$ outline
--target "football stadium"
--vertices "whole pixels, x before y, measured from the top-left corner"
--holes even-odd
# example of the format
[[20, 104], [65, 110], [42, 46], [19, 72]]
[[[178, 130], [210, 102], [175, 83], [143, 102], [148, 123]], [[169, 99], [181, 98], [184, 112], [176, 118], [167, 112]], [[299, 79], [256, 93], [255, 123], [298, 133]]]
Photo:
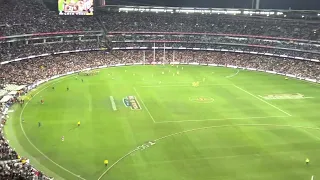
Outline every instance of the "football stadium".
[[57, 1], [53, 9], [46, 1], [26, 0], [0, 0], [0, 180], [196, 180], [316, 180], [320, 178], [320, 10], [291, 10], [260, 9], [259, 0], [249, 8], [192, 8], [188, 7], [148, 6], [105, 5], [103, 0], [98, 2], [77, 0]]

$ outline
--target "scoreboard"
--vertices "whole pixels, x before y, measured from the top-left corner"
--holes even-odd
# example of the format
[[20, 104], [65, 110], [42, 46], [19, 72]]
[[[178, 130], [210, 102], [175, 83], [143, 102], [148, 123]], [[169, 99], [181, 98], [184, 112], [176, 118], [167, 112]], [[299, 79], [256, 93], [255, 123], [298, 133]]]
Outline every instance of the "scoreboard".
[[58, 0], [58, 5], [59, 15], [93, 15], [93, 10], [94, 12], [93, 5], [93, 0]]

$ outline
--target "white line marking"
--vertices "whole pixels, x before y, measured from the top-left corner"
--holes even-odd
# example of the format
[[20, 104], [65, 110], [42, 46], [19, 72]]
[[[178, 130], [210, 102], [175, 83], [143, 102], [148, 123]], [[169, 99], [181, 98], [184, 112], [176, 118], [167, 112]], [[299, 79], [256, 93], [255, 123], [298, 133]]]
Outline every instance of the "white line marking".
[[[49, 87], [62, 81], [66, 78], [70, 77], [72, 76], [65, 76], [67, 77], [63, 77], [58, 81], [46, 86], [31, 97], [29, 101], [27, 101], [20, 114], [20, 126], [23, 133], [25, 137], [32, 146], [42, 155], [48, 160], [50, 161], [57, 166], [67, 172], [83, 180], [85, 180], [85, 179], [74, 173], [63, 167], [55, 162], [47, 156], [36, 147], [27, 136], [25, 131], [24, 130], [22, 123], [22, 115], [29, 102], [38, 94]], [[41, 164], [40, 162], [39, 164]]]
[[285, 125], [267, 124], [237, 124], [233, 125], [226, 125], [214, 126], [210, 126], [198, 128], [187, 130], [176, 133], [171, 134], [166, 136], [161, 137], [153, 141], [157, 141], [166, 138], [176, 135], [185, 133], [194, 131], [208, 129], [213, 128], [230, 127], [248, 126], [264, 126], [279, 127], [283, 127], [298, 128], [307, 129], [320, 130], [320, 128], [316, 127], [307, 127], [301, 126]]
[[249, 92], [245, 90], [240, 87], [239, 87], [236, 85], [233, 86], [244, 92], [261, 101], [267, 104], [280, 111], [288, 115], [288, 116], [292, 116], [292, 115], [281, 109], [277, 107], [262, 99]]
[[151, 118], [155, 124], [155, 122], [156, 122], [150, 112], [142, 99], [137, 91], [135, 87], [133, 87], [133, 88], [140, 100], [143, 105]]
[[[263, 99], [270, 100], [297, 100], [306, 99], [315, 98], [313, 97], [306, 97], [292, 98], [277, 98], [279, 99], [273, 98], [275, 99], [271, 98], [267, 98], [263, 96], [259, 95], [257, 96]], [[299, 94], [298, 92], [297, 94]], [[280, 93], [279, 95], [281, 95]], [[303, 96], [302, 94], [301, 96]]]
[[314, 176], [312, 176], [311, 179], [312, 180], [314, 179]]
[[[192, 81], [182, 81], [174, 82], [166, 81], [165, 83], [166, 85], [170, 85], [183, 84], [181, 85], [186, 84], [191, 84], [195, 81], [190, 82]], [[140, 82], [136, 82], [137, 84], [147, 86], [151, 85], [158, 84], [158, 81], [142, 81]]]
[[[130, 164], [127, 165], [132, 166], [149, 164], [163, 164], [177, 162], [189, 161], [205, 160], [218, 159], [233, 158], [249, 156], [254, 156], [258, 157], [263, 158], [263, 156], [266, 156], [280, 154], [292, 153], [299, 152], [303, 152], [316, 151], [314, 150], [320, 151], [320, 149], [306, 149], [308, 150], [285, 151], [279, 151], [267, 153], [261, 153], [243, 154], [224, 156], [212, 156], [197, 158], [190, 158], [171, 160], [159, 161], [142, 163]], [[290, 144], [289, 142], [288, 144]], [[231, 146], [230, 148], [232, 148]]]
[[240, 72], [239, 68], [235, 74], [232, 74], [225, 77], [227, 78], [231, 78], [237, 75], [238, 75], [239, 71]]
[[[181, 134], [194, 131], [207, 129], [214, 128], [231, 127], [248, 126], [263, 126], [280, 127], [298, 128], [307, 129], [320, 130], [320, 128], [316, 127], [307, 127], [301, 126], [285, 125], [267, 124], [236, 124], [234, 125], [226, 125], [214, 126], [210, 126], [198, 128], [187, 130], [171, 134], [164, 136], [154, 140], [154, 141], [158, 141], [163, 139], [168, 138], [172, 136]], [[108, 171], [122, 160], [128, 156], [138, 150], [137, 149], [136, 147], [135, 149], [131, 151], [119, 159], [113, 164], [105, 171], [103, 173], [99, 178], [98, 180], [100, 180]]]
[[102, 175], [97, 179], [99, 180], [114, 166], [118, 163], [120, 162], [118, 161], [120, 161], [128, 156], [138, 150], [136, 147], [135, 149], [131, 151], [119, 159], [108, 168], [107, 170], [102, 173]]
[[[188, 84], [187, 86], [187, 84], [179, 85], [178, 84], [174, 85], [161, 85], [145, 86], [138, 86], [141, 87], [152, 87], [150, 88], [155, 87], [153, 88], [158, 87], [192, 87], [192, 83]], [[203, 86], [232, 86], [235, 84], [201, 84], [200, 86], [202, 87]]]
[[176, 123], [189, 122], [193, 122], [210, 121], [217, 121], [230, 120], [234, 120], [251, 119], [260, 119], [277, 118], [285, 118], [290, 116], [266, 116], [264, 117], [252, 117], [236, 118], [229, 118], [207, 119], [192, 120], [188, 120], [172, 121], [168, 121], [154, 122], [157, 123]]
[[313, 137], [319, 140], [320, 140], [320, 137], [317, 136], [309, 132], [304, 129], [302, 130], [307, 134], [308, 134]]
[[304, 99], [313, 99], [315, 97], [303, 97], [305, 98], [301, 98]]

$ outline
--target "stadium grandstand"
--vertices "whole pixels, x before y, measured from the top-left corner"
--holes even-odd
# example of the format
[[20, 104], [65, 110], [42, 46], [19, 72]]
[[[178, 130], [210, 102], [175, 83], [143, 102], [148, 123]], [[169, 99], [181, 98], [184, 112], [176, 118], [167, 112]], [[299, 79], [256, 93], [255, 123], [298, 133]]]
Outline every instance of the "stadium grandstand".
[[5, 138], [4, 128], [10, 117], [10, 108], [15, 104], [25, 103], [20, 97], [26, 95], [34, 88], [45, 82], [58, 77], [88, 69], [95, 69], [111, 66], [141, 64], [194, 64], [236, 68], [271, 73], [313, 82], [320, 83], [320, 11], [313, 11], [238, 9], [165, 7], [139, 6], [112, 6], [96, 7], [93, 16], [61, 16], [56, 12], [50, 11], [43, 3], [33, 0], [0, 0], [0, 110], [1, 123], [0, 132], [0, 180], [24, 179], [29, 180], [60, 179], [35, 165], [28, 156], [24, 156], [14, 149], [9, 140]]

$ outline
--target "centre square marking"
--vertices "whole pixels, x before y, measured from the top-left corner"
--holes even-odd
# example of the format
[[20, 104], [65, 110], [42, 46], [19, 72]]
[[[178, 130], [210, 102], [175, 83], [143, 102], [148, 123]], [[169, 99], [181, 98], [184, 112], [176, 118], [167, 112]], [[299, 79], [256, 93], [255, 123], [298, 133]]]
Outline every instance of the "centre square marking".
[[142, 86], [138, 87], [138, 91], [142, 100], [152, 116], [155, 123], [188, 122], [212, 121], [223, 120], [237, 120], [241, 122], [250, 119], [260, 119], [283, 118], [288, 116], [283, 113], [276, 110], [271, 106], [260, 100], [253, 97], [247, 93], [239, 90], [230, 84], [221, 84], [213, 85], [207, 84], [209, 85], [203, 85], [195, 88], [191, 85], [181, 86], [183, 85], [172, 86], [174, 85], [168, 86]]

